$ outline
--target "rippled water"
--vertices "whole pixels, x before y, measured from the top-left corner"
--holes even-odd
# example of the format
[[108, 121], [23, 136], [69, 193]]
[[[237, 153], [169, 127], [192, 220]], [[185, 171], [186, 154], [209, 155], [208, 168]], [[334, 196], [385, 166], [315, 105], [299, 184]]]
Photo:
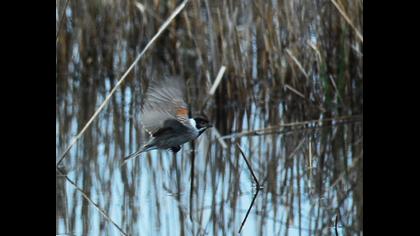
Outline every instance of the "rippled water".
[[[362, 57], [354, 48], [357, 41], [347, 26], [342, 32], [342, 38], [324, 35], [315, 40], [312, 33], [303, 36], [319, 42], [318, 49], [323, 57], [336, 58], [335, 62], [319, 60], [317, 54], [308, 54], [309, 47], [296, 47], [293, 52], [301, 62], [307, 70], [307, 75], [302, 74], [292, 57], [284, 50], [273, 52], [292, 36], [282, 34], [281, 21], [277, 21], [278, 40], [270, 41], [271, 33], [263, 15], [257, 13], [266, 8], [281, 9], [280, 5], [241, 6], [229, 0], [209, 6], [206, 0], [202, 5], [191, 1], [175, 24], [161, 38], [135, 68], [92, 124], [70, 150], [61, 164], [56, 179], [56, 233], [75, 235], [120, 235], [121, 231], [130, 235], [236, 235], [241, 228], [241, 235], [363, 235], [363, 94]], [[158, 4], [152, 1], [143, 1], [144, 13], [135, 3], [106, 1], [99, 3], [78, 1], [69, 1], [57, 43], [56, 118], [56, 148], [57, 160], [100, 105], [134, 58], [176, 5], [176, 1]], [[179, 75], [184, 78], [187, 86], [187, 100], [194, 113], [205, 112], [215, 126], [206, 132], [194, 143], [186, 143], [176, 155], [166, 151], [151, 151], [121, 167], [121, 158], [136, 150], [148, 137], [141, 126], [140, 104], [151, 80], [158, 79], [165, 75]], [[226, 71], [214, 95], [208, 93], [221, 65], [226, 66]], [[333, 6], [324, 11], [333, 11], [331, 25], [345, 25]], [[256, 196], [257, 189], [246, 159], [262, 187]], [[59, 20], [65, 0], [57, 3], [57, 16]], [[307, 24], [323, 30], [322, 20]], [[255, 196], [255, 201], [242, 228], [242, 223]], [[232, 32], [244, 35], [227, 41]], [[213, 26], [208, 25], [208, 13], [213, 16]], [[296, 5], [315, 4], [308, 1], [297, 1]], [[236, 10], [237, 21], [228, 20]], [[228, 27], [226, 31], [216, 31], [217, 27]], [[246, 160], [241, 154], [238, 145], [243, 149]], [[230, 28], [233, 23], [243, 28]], [[214, 27], [214, 34], [207, 27]]]

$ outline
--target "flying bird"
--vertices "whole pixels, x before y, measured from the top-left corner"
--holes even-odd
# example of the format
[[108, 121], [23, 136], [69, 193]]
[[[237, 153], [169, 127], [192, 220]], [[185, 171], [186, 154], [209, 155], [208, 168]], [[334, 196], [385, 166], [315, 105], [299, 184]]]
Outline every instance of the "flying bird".
[[185, 83], [178, 77], [167, 77], [161, 80], [156, 80], [152, 81], [145, 98], [144, 103], [141, 109], [142, 117], [141, 122], [144, 128], [152, 138], [137, 151], [124, 158], [123, 163], [130, 159], [137, 157], [144, 152], [157, 149], [169, 149], [175, 154], [181, 149], [181, 145], [185, 143], [193, 140], [199, 137], [204, 131], [212, 126], [207, 118], [203, 115], [194, 117], [194, 118], [189, 117], [190, 112], [184, 99], [185, 95]]

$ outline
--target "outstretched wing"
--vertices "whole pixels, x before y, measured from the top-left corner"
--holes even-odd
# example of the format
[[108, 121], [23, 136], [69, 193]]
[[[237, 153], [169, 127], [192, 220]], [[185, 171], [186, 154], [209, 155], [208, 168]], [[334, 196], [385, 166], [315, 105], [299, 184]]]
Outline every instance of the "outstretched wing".
[[188, 110], [187, 105], [184, 99], [185, 93], [185, 83], [178, 77], [168, 77], [158, 81], [153, 81], [148, 90], [146, 96], [142, 109], [142, 123], [147, 132], [151, 135], [163, 127], [166, 120], [171, 119], [175, 119], [185, 125], [188, 125]]

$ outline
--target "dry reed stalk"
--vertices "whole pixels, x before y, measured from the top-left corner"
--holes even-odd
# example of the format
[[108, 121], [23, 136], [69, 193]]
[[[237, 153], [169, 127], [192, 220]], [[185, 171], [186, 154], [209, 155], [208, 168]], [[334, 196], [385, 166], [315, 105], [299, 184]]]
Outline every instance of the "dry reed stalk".
[[290, 56], [293, 61], [298, 67], [301, 72], [305, 77], [307, 79], [309, 79], [309, 77], [307, 73], [304, 69], [302, 65], [298, 60], [292, 53], [289, 49], [286, 49], [287, 54]]
[[258, 135], [266, 133], [264, 132], [269, 132], [277, 129], [289, 127], [301, 126], [317, 122], [319, 126], [322, 126], [322, 122], [335, 121], [339, 121], [354, 120], [358, 120], [362, 118], [362, 116], [360, 115], [356, 115], [352, 116], [344, 116], [333, 118], [328, 118], [320, 120], [312, 120], [300, 122], [293, 122], [285, 124], [273, 126], [265, 128], [252, 130], [243, 131], [238, 133], [234, 133], [220, 137], [220, 139], [238, 138], [243, 136], [250, 135]]
[[226, 69], [226, 67], [225, 66], [221, 66], [221, 68], [220, 68], [217, 76], [209, 92], [209, 95], [214, 95], [215, 91], [220, 83], [222, 78], [223, 78], [223, 75]]
[[217, 128], [213, 127], [212, 130], [212, 134], [213, 132], [217, 140], [224, 150], [225, 149], [227, 148], [227, 144], [226, 143], [221, 137], [222, 137], [220, 133]]
[[61, 17], [60, 17], [58, 29], [56, 35], [56, 42], [57, 44], [59, 34], [62, 27], [63, 22], [66, 15], [65, 12], [66, 14], [66, 10], [69, 0], [66, 0], [66, 2], [64, 8], [63, 8]]
[[355, 32], [359, 40], [363, 43], [363, 36], [361, 34], [354, 25], [345, 12], [339, 5], [335, 0], [331, 0], [331, 1], [345, 20]]
[[305, 99], [305, 96], [300, 92], [295, 89], [289, 85], [287, 84], [283, 85], [285, 86], [285, 88], [291, 91], [304, 99]]

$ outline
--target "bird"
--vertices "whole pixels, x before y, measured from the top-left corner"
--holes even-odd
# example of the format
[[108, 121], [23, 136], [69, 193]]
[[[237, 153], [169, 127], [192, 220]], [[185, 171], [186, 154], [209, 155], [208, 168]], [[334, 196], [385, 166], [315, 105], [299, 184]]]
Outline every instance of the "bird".
[[142, 116], [141, 123], [143, 127], [149, 134], [151, 139], [137, 151], [129, 155], [123, 159], [123, 165], [128, 160], [139, 156], [145, 152], [157, 149], [163, 149], [170, 150], [176, 154], [184, 143], [194, 140], [200, 136], [203, 132], [212, 126], [207, 118], [203, 113], [192, 118], [189, 116], [190, 112], [185, 101], [185, 84], [180, 77], [172, 76], [157, 80], [152, 80], [145, 97], [141, 112]]

